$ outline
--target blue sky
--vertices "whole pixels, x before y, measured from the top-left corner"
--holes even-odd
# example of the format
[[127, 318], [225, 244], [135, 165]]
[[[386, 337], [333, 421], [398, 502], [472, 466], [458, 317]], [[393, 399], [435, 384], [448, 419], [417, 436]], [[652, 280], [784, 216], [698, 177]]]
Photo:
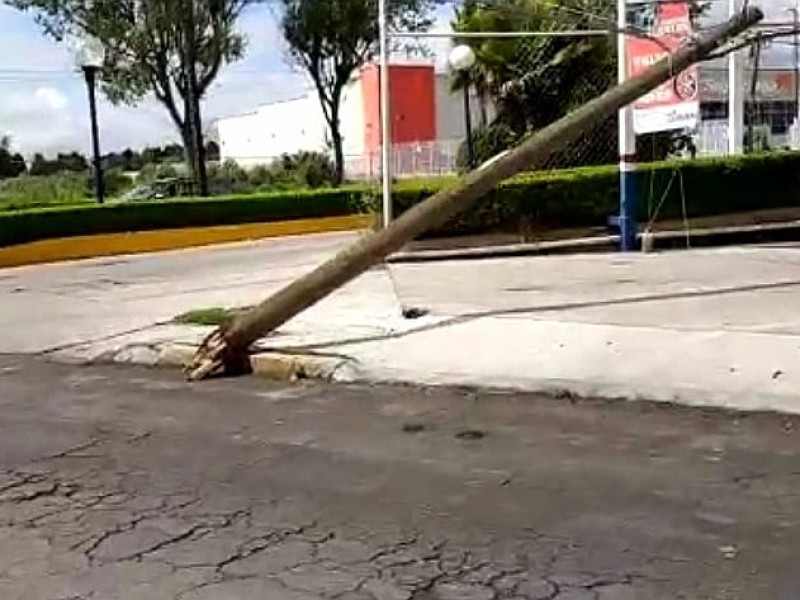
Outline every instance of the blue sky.
[[[31, 16], [0, 4], [0, 35], [4, 50], [0, 58], [0, 134], [11, 135], [14, 146], [27, 155], [40, 151], [47, 153], [76, 149], [87, 151], [89, 144], [87, 109], [84, 84], [80, 75], [76, 73], [70, 51], [42, 35]], [[252, 7], [241, 20], [241, 27], [249, 40], [249, 49], [245, 59], [225, 69], [209, 93], [204, 110], [207, 123], [218, 117], [249, 111], [260, 104], [296, 96], [309, 88], [306, 76], [288, 66], [283, 42], [278, 29], [279, 16], [273, 2]], [[107, 151], [177, 140], [175, 129], [161, 105], [152, 100], [146, 100], [136, 107], [115, 107], [102, 100], [100, 110], [103, 147]], [[767, 7], [770, 19], [782, 18], [786, 8], [794, 4], [794, 0], [762, 0], [754, 2]], [[438, 10], [437, 29], [447, 30], [452, 8], [445, 6]], [[436, 55], [440, 60], [446, 52], [447, 41], [438, 42]], [[724, 14], [724, 3], [717, 1], [714, 5], [720, 19]], [[786, 62], [779, 57], [772, 57], [773, 62]], [[786, 49], [779, 54], [786, 57]]]
[[[10, 135], [15, 148], [27, 155], [37, 152], [53, 153], [58, 151], [77, 149], [87, 152], [89, 143], [86, 91], [81, 75], [76, 72], [69, 48], [44, 37], [30, 14], [21, 13], [0, 3], [0, 37], [5, 51], [0, 54], [0, 133]], [[288, 65], [284, 43], [278, 30], [279, 16], [273, 3], [253, 7], [241, 19], [240, 26], [248, 38], [248, 52], [244, 59], [224, 69], [208, 94], [204, 114], [208, 124], [218, 117], [250, 111], [258, 105], [299, 95], [310, 87], [306, 76]], [[115, 107], [102, 100], [99, 108], [103, 149], [108, 151], [178, 140], [173, 124], [160, 104], [149, 98], [135, 107]], [[445, 6], [439, 10], [437, 28], [446, 28], [453, 10]]]

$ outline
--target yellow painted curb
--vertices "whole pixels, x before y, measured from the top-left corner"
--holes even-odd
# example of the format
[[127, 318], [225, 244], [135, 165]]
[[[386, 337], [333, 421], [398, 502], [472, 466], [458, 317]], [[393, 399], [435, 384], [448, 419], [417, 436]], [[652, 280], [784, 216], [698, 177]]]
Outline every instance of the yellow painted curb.
[[[266, 352], [259, 354], [255, 354], [250, 357], [253, 374], [264, 379], [280, 381], [294, 381], [300, 379], [309, 379], [330, 380], [338, 369], [342, 366], [344, 360], [340, 358], [302, 354], [293, 354], [273, 352]], [[196, 346], [173, 344], [166, 344], [155, 350], [156, 356], [153, 366], [184, 369], [192, 361], [197, 350]], [[111, 362], [129, 362], [113, 357]], [[125, 355], [125, 350], [123, 350], [115, 356]]]
[[247, 224], [106, 234], [53, 239], [0, 248], [0, 268], [116, 255], [145, 253], [273, 237], [366, 229], [374, 223], [374, 217], [367, 215], [350, 215], [347, 216]]

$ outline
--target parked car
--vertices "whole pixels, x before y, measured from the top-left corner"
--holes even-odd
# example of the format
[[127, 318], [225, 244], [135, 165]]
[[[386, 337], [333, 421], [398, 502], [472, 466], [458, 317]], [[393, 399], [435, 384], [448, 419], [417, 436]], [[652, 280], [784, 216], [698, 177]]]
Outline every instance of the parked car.
[[194, 195], [194, 184], [190, 179], [175, 178], [161, 179], [148, 184], [143, 184], [135, 187], [124, 194], [119, 199], [120, 202], [137, 202], [148, 201], [190, 196]]

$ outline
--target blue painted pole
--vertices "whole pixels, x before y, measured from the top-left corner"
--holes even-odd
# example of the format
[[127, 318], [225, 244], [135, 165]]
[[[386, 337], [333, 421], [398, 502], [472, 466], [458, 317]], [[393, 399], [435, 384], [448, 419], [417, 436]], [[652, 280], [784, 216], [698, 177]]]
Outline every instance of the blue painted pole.
[[637, 250], [638, 225], [636, 218], [640, 194], [639, 177], [635, 160], [635, 156], [623, 156], [620, 160], [620, 185], [619, 216], [620, 250], [624, 252], [629, 252]]
[[[631, 252], [637, 249], [638, 225], [636, 218], [639, 201], [640, 191], [638, 180], [636, 154], [636, 139], [633, 120], [633, 107], [629, 105], [620, 110], [619, 115], [620, 194], [618, 223], [620, 234], [620, 250], [624, 252]], [[627, 54], [626, 37], [623, 32], [627, 29], [627, 11], [626, 0], [618, 0], [618, 78], [620, 83], [624, 83], [627, 78]]]

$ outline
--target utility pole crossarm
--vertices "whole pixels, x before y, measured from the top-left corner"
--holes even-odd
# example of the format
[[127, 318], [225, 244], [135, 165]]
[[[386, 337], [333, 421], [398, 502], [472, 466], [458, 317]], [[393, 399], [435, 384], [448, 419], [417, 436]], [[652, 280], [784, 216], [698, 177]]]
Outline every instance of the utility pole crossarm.
[[199, 349], [192, 364], [187, 368], [190, 378], [195, 380], [221, 374], [233, 374], [246, 370], [249, 364], [248, 349], [254, 342], [321, 300], [421, 234], [466, 210], [502, 181], [520, 172], [543, 164], [547, 158], [591, 128], [594, 124], [602, 121], [721, 47], [726, 41], [750, 28], [763, 18], [763, 13], [755, 6], [732, 16], [727, 23], [690, 42], [646, 71], [597, 97], [571, 113], [525, 139], [521, 144], [468, 174], [457, 184], [441, 191], [405, 212], [384, 229], [364, 237], [306, 275], [296, 280], [256, 307], [243, 314], [227, 327], [220, 328], [210, 335]]

